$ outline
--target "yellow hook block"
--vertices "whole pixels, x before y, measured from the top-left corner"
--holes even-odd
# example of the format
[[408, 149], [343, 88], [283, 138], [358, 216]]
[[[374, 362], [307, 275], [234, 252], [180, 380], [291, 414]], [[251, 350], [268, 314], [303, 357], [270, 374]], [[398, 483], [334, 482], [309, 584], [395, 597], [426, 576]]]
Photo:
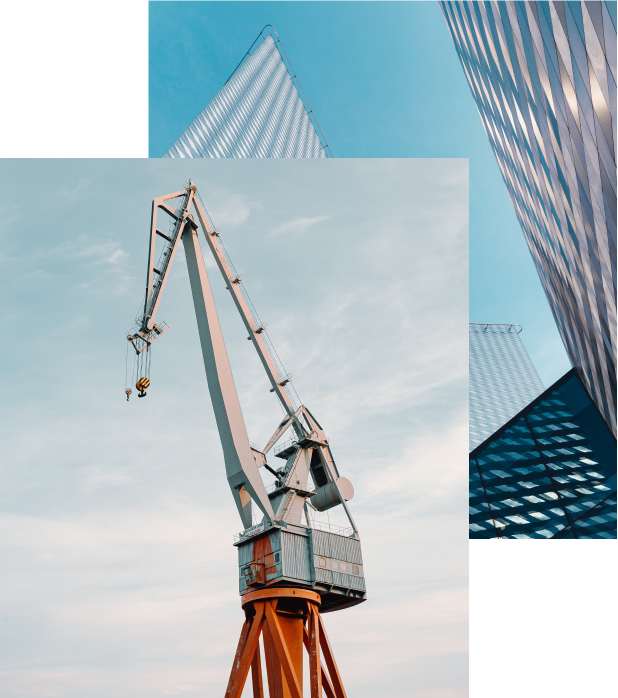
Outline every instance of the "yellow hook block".
[[150, 381], [147, 377], [143, 377], [136, 382], [136, 388], [141, 392], [137, 393], [139, 398], [146, 396], [146, 390], [150, 385]]

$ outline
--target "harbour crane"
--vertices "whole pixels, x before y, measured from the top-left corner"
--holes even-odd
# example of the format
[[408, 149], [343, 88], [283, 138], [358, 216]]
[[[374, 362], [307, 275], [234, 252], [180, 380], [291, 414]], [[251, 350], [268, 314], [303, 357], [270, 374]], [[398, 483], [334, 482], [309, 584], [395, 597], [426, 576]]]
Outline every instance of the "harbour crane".
[[[355, 492], [350, 482], [339, 474], [325, 431], [309, 410], [297, 398], [291, 384], [292, 376], [285, 372], [252, 303], [192, 180], [180, 191], [153, 199], [145, 301], [127, 338], [135, 351], [134, 384], [143, 398], [150, 385], [149, 371], [152, 346], [171, 326], [156, 322], [157, 311], [180, 241], [184, 247], [207, 380], [222, 446], [227, 479], [244, 528], [235, 538], [239, 564], [239, 591], [245, 616], [225, 698], [240, 698], [250, 671], [254, 698], [264, 698], [260, 637], [262, 641], [270, 698], [303, 698], [303, 645], [309, 654], [310, 698], [345, 698], [346, 694], [324, 626], [322, 614], [355, 606], [367, 599], [359, 534], [348, 505]], [[264, 368], [273, 392], [283, 408], [284, 417], [263, 449], [249, 441], [198, 237], [200, 228]], [[350, 524], [347, 529], [317, 522], [313, 513], [326, 511], [341, 506]], [[260, 470], [269, 471], [275, 478], [273, 485], [265, 486]], [[169, 229], [166, 233], [157, 226], [161, 213], [169, 219]], [[266, 461], [270, 453], [284, 462], [276, 469]], [[254, 522], [252, 503], [261, 513], [261, 520]], [[162, 240], [162, 249], [155, 261], [155, 242]], [[283, 436], [291, 437], [277, 447]]]

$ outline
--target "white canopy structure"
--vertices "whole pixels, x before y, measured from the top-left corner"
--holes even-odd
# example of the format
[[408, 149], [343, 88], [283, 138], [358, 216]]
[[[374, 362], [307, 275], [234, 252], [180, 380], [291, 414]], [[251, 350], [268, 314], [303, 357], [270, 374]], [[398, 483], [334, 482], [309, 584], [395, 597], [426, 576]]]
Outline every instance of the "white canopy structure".
[[290, 63], [289, 68], [283, 58], [281, 43], [276, 34], [267, 34], [251, 55], [244, 60], [219, 92], [162, 157], [167, 158], [327, 158], [325, 138], [322, 143], [315, 127], [320, 128], [307, 101], [303, 102], [298, 89], [300, 85]]

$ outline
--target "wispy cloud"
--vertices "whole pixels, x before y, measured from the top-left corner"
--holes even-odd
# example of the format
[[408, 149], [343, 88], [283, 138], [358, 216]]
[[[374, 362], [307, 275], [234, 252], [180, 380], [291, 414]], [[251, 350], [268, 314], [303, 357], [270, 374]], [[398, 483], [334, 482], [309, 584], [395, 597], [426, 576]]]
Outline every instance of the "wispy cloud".
[[66, 198], [74, 198], [84, 191], [90, 182], [89, 178], [81, 177], [76, 183], [64, 185], [57, 189], [55, 193], [57, 197]]
[[310, 218], [308, 217], [296, 217], [292, 220], [282, 224], [273, 229], [267, 236], [271, 238], [286, 234], [300, 235], [319, 223], [329, 219], [331, 215], [324, 215]]
[[[256, 205], [240, 193], [224, 192], [218, 196], [213, 197], [213, 201], [211, 213], [215, 216], [214, 223], [219, 227], [240, 225], [248, 220], [251, 214], [252, 207]], [[216, 215], [212, 212], [216, 211]]]
[[98, 466], [90, 466], [86, 471], [83, 484], [85, 491], [91, 491], [103, 487], [112, 487], [125, 486], [135, 484], [138, 480], [134, 477], [119, 469], [108, 469]]
[[47, 259], [52, 256], [58, 259], [68, 260], [85, 258], [89, 258], [96, 264], [110, 264], [117, 267], [128, 261], [130, 254], [122, 246], [120, 242], [110, 239], [100, 242], [96, 242], [86, 235], [81, 235], [71, 240], [65, 240], [49, 249], [41, 248], [34, 256], [39, 259]]

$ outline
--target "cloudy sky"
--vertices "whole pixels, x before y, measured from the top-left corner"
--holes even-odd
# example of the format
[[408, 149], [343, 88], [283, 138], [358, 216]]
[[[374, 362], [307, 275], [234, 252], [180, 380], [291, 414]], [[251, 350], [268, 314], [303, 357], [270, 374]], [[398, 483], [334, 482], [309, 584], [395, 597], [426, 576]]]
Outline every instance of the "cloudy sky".
[[[467, 694], [467, 277], [468, 168], [466, 160], [368, 160], [326, 161], [25, 160], [0, 162], [3, 293], [2, 425], [5, 456], [1, 464], [0, 521], [0, 693], [5, 697], [118, 698], [223, 695], [242, 621], [233, 535], [242, 527], [225, 479], [222, 455], [206, 383], [182, 249], [175, 261], [158, 316], [173, 326], [154, 348], [148, 398], [125, 400], [126, 337], [144, 292], [151, 200], [194, 180], [279, 354], [301, 398], [326, 429], [340, 472], [352, 481], [357, 495], [350, 504], [361, 534], [368, 593], [366, 604], [324, 617], [349, 695], [365, 698], [377, 696], [459, 698]], [[281, 414], [216, 267], [206, 259], [250, 439], [265, 444]]]

